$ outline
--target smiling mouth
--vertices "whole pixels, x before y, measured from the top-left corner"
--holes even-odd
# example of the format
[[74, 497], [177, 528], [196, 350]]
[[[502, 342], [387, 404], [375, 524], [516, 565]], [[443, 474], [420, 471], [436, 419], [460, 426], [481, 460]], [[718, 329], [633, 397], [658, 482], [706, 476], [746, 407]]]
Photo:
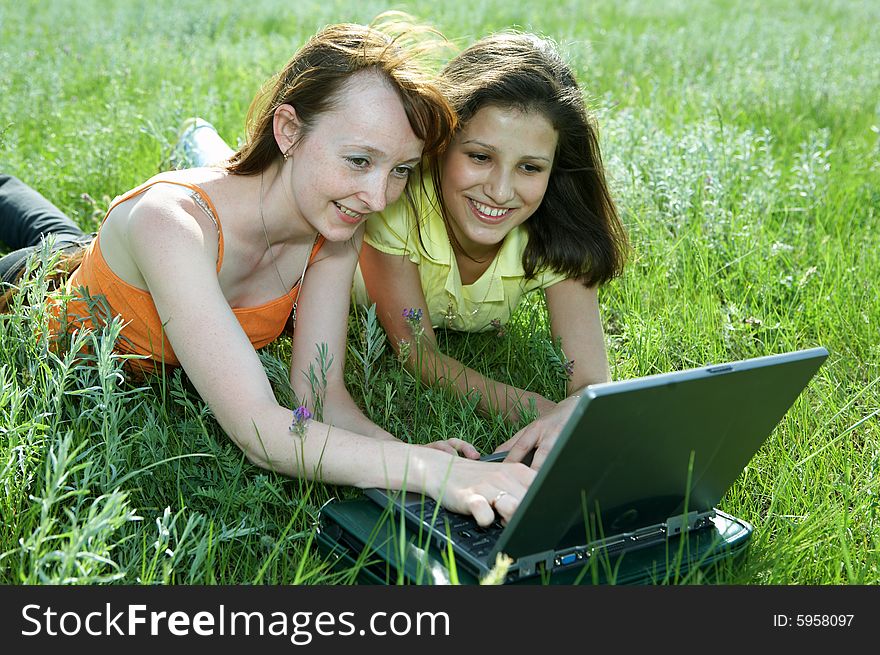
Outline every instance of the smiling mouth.
[[499, 222], [505, 219], [513, 210], [512, 208], [506, 208], [496, 207], [479, 202], [470, 198], [466, 198], [469, 204], [479, 219], [489, 222]]
[[356, 212], [334, 201], [333, 203], [339, 212], [345, 217], [352, 219], [347, 222], [358, 222], [364, 218], [364, 214]]

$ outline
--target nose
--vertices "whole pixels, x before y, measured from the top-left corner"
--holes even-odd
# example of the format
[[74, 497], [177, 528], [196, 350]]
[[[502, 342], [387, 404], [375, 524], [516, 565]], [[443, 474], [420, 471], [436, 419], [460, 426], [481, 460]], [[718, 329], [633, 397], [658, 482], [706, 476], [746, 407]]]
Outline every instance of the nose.
[[498, 205], [503, 205], [511, 201], [514, 195], [514, 187], [512, 174], [506, 170], [494, 169], [488, 176], [484, 184], [484, 192], [488, 198]]
[[381, 211], [390, 203], [397, 199], [395, 198], [389, 198], [388, 180], [386, 176], [377, 170], [376, 173], [369, 176], [362, 191], [358, 195], [361, 200], [366, 205], [368, 212], [376, 212]]

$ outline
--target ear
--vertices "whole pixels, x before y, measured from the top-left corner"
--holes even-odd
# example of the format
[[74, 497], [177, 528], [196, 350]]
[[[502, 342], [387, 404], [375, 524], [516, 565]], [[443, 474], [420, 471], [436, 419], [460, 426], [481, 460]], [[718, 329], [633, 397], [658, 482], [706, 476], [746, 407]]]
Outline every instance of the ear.
[[292, 148], [296, 145], [297, 140], [300, 135], [301, 125], [295, 109], [291, 104], [282, 104], [275, 111], [273, 118], [273, 131], [276, 142], [282, 155], [289, 153]]

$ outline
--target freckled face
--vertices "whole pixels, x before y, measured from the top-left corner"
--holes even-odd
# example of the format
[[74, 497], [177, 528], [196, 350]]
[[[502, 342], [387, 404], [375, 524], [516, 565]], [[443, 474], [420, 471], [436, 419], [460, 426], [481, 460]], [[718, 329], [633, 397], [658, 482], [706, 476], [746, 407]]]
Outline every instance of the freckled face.
[[558, 139], [557, 132], [543, 114], [486, 105], [457, 133], [442, 162], [441, 192], [450, 214], [450, 226], [466, 251], [473, 253], [483, 252], [499, 245], [511, 230], [525, 221], [536, 211], [543, 199], [549, 180]]
[[400, 197], [412, 170], [420, 161], [423, 143], [413, 132], [400, 99], [395, 89], [379, 74], [367, 71], [353, 75], [343, 86], [333, 109], [318, 116], [310, 129], [291, 151], [285, 175], [289, 177], [295, 211], [306, 222], [330, 241], [342, 241], [350, 239], [360, 224], [373, 212], [380, 211]]

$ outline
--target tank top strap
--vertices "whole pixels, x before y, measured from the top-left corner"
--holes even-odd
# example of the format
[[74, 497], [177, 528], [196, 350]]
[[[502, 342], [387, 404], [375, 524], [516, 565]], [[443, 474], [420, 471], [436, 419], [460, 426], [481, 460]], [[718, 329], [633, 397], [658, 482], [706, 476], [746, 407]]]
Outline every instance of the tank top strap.
[[322, 235], [318, 235], [313, 246], [309, 259], [309, 264], [313, 261], [317, 255], [318, 252], [325, 242], [326, 238]]
[[193, 199], [212, 219], [218, 230], [218, 243], [217, 272], [219, 273], [222, 265], [224, 250], [224, 243], [223, 232], [218, 213], [210, 197], [202, 188], [195, 184], [179, 181], [160, 179], [152, 179], [124, 194], [115, 198], [110, 205], [103, 219], [102, 224], [116, 206], [144, 192], [154, 185], [162, 183], [176, 185], [190, 189]]

